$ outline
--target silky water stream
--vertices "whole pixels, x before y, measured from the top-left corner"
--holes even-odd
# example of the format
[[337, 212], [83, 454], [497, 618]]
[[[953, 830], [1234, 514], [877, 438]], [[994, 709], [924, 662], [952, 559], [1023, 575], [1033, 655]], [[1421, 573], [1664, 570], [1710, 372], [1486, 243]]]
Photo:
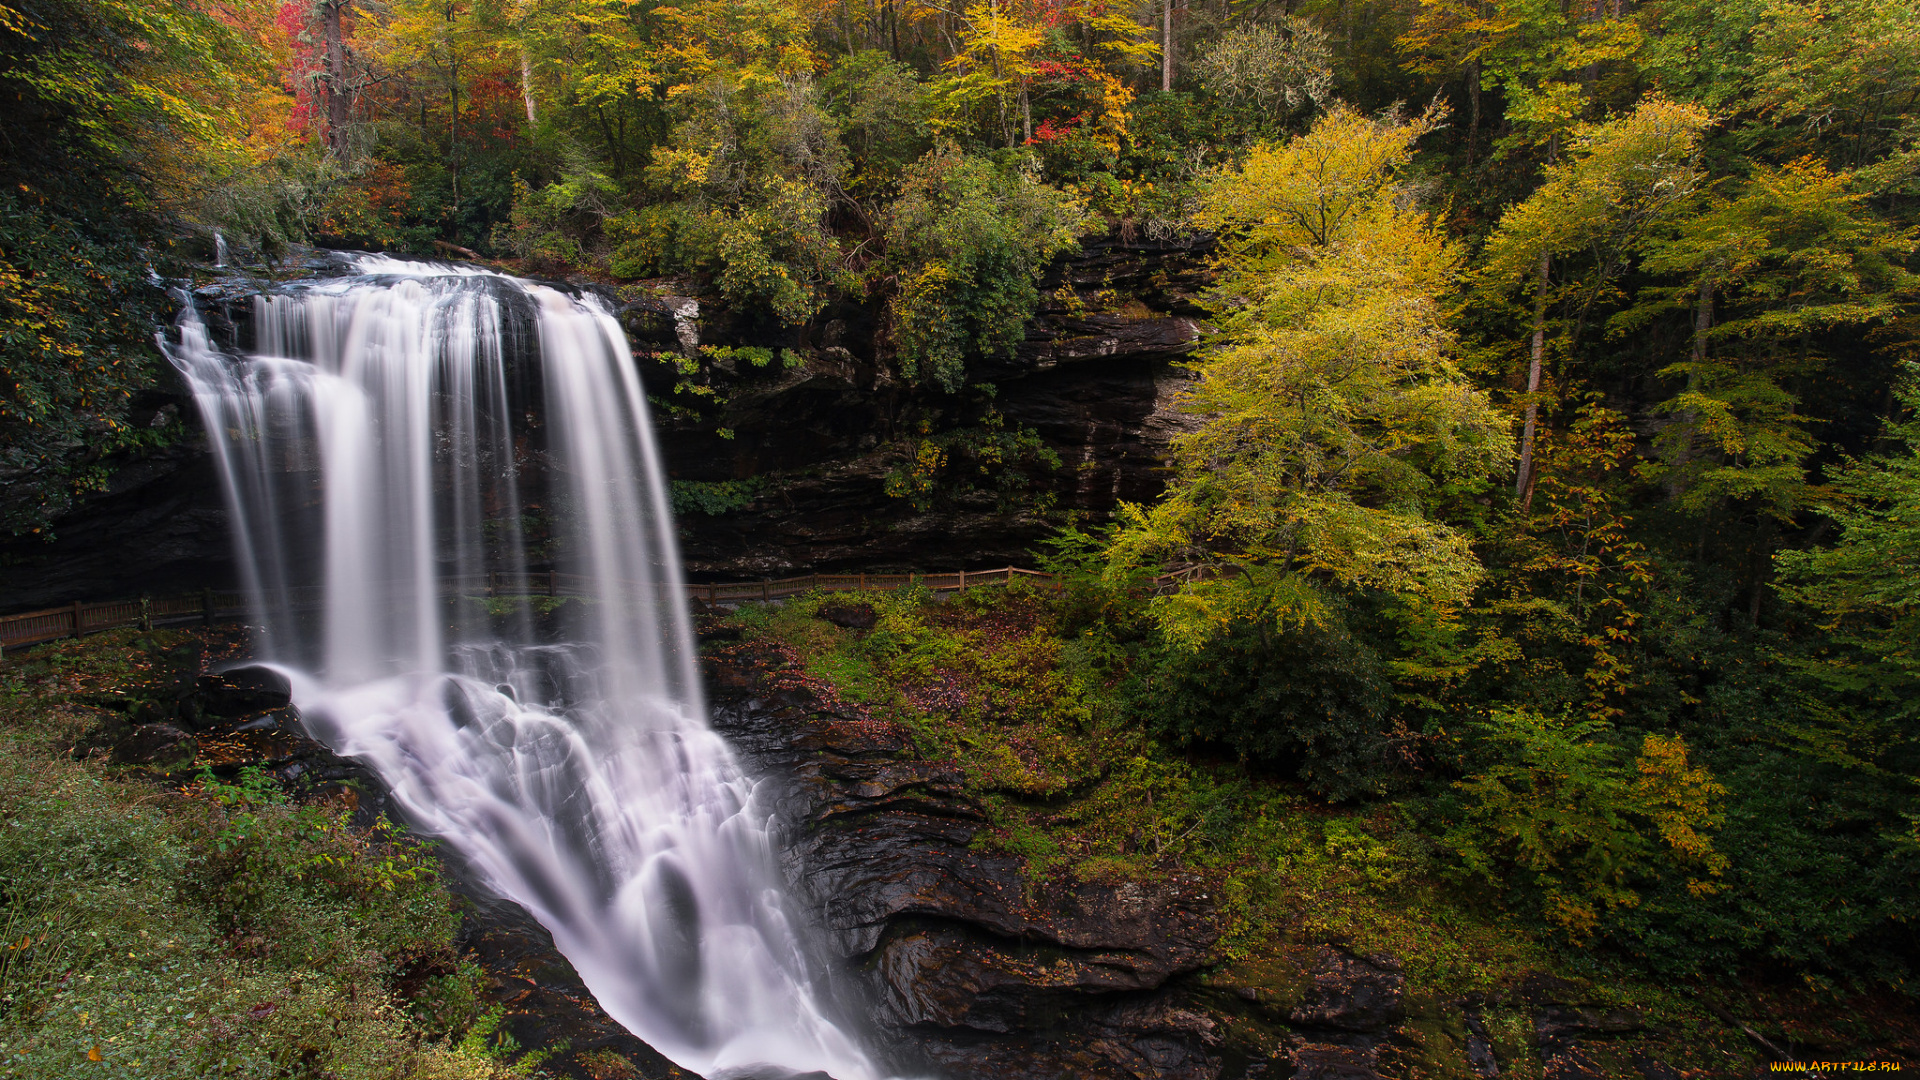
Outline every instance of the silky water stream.
[[[725, 743], [707, 726], [665, 488], [635, 364], [615, 318], [595, 299], [500, 275], [361, 255], [349, 274], [254, 298], [251, 348], [217, 346], [189, 304], [166, 348], [195, 391], [233, 511], [238, 562], [265, 628], [268, 655], [293, 675], [300, 712], [314, 736], [376, 768], [416, 827], [439, 838], [542, 923], [609, 1015], [680, 1065], [709, 1077], [821, 1070], [840, 1080], [877, 1080], [884, 1076], [828, 1007], [801, 930], [784, 905], [767, 818]], [[586, 579], [585, 598], [553, 607], [488, 595], [525, 596], [529, 557]]]

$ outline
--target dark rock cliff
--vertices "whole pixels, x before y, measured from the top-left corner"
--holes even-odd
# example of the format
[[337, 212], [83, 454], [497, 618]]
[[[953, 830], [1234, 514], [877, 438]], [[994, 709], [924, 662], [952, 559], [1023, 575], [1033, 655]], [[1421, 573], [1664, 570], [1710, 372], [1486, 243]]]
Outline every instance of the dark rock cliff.
[[[1190, 244], [1125, 244], [1114, 237], [1090, 243], [1042, 283], [1046, 299], [1013, 357], [980, 359], [969, 367], [969, 380], [993, 388], [948, 396], [896, 381], [866, 309], [834, 311], [797, 341], [755, 337], [724, 312], [671, 323], [650, 305], [626, 319], [639, 350], [685, 349], [689, 343], [794, 345], [806, 364], [795, 370], [703, 362], [696, 378], [726, 404], [697, 417], [678, 415], [661, 421], [660, 436], [670, 475], [679, 482], [761, 481], [750, 502], [723, 514], [682, 513], [683, 552], [690, 574], [711, 579], [781, 576], [817, 571], [979, 568], [1031, 562], [1030, 550], [1068, 512], [1100, 518], [1119, 500], [1150, 501], [1162, 489], [1167, 440], [1187, 422], [1173, 404], [1187, 373], [1175, 365], [1194, 348], [1204, 328], [1195, 296], [1205, 287], [1207, 248]], [[887, 477], [910, 459], [917, 439], [976, 428], [992, 413], [1004, 431], [1030, 430], [1059, 457], [1059, 467], [1041, 469], [1014, 499], [982, 482], [970, 491], [950, 477], [923, 507], [887, 493]], [[669, 371], [663, 363], [653, 373], [658, 386]]]
[[781, 849], [798, 904], [821, 915], [834, 956], [868, 991], [870, 1019], [882, 1030], [881, 1042], [905, 1055], [897, 1066], [959, 1078], [1210, 1078], [1218, 1074], [1216, 1024], [1175, 980], [1207, 963], [1221, 923], [1205, 878], [1177, 873], [1155, 883], [1079, 884], [1035, 892], [1024, 882], [1019, 859], [972, 845], [984, 819], [949, 766], [917, 759], [903, 730], [848, 707], [828, 706], [794, 676], [778, 649], [739, 645], [709, 660], [715, 723], [764, 779], [760, 792], [790, 834]]
[[[680, 514], [686, 566], [696, 578], [726, 580], [843, 569], [945, 569], [1027, 564], [1031, 548], [1069, 511], [1098, 519], [1120, 499], [1149, 500], [1158, 493], [1167, 440], [1183, 423], [1172, 402], [1185, 373], [1174, 364], [1191, 350], [1202, 329], [1194, 296], [1205, 286], [1205, 250], [1194, 246], [1125, 244], [1109, 237], [1058, 266], [1043, 287], [1047, 298], [1015, 356], [978, 362], [968, 378], [993, 387], [948, 396], [897, 381], [876, 332], [872, 305], [841, 305], [801, 332], [760, 325], [743, 313], [654, 290], [593, 288], [619, 307], [655, 400], [673, 400], [675, 381], [701, 386], [698, 409], [663, 411], [656, 423], [667, 469], [682, 484], [751, 480], [748, 494], [724, 506]], [[105, 462], [105, 488], [87, 496], [45, 536], [0, 537], [0, 611], [234, 584], [227, 517], [197, 411], [179, 377], [164, 367], [162, 381], [133, 419], [178, 432], [172, 446], [136, 458]], [[887, 494], [887, 478], [914, 454], [916, 439], [978, 429], [985, 419], [1010, 432], [1031, 431], [1059, 460], [1059, 467], [1037, 466], [1016, 492], [943, 480], [921, 505]], [[272, 283], [233, 272], [195, 290], [194, 301], [216, 339], [244, 345], [250, 338], [251, 295]], [[701, 345], [790, 347], [798, 366], [746, 364], [699, 353]], [[281, 279], [338, 273], [344, 264], [324, 252], [275, 271]], [[695, 368], [691, 377], [660, 357], [678, 354]]]

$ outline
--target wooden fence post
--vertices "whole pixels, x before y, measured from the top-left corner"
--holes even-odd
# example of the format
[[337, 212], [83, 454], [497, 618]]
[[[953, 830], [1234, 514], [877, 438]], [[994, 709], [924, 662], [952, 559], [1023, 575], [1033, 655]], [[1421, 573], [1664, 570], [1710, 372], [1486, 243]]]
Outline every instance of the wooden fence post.
[[82, 630], [82, 602], [77, 600], [71, 604], [72, 637], [77, 638], [81, 636]]
[[151, 597], [144, 594], [140, 598], [140, 629], [144, 632], [151, 632], [153, 628], [152, 622]]
[[967, 586], [967, 573], [964, 569], [959, 571], [959, 580], [958, 591], [964, 593]]
[[770, 602], [771, 596], [771, 579], [763, 579], [762, 587], [763, 598], [763, 602]]
[[210, 624], [214, 621], [215, 609], [213, 591], [209, 586], [202, 589], [202, 608], [203, 620], [204, 624]]

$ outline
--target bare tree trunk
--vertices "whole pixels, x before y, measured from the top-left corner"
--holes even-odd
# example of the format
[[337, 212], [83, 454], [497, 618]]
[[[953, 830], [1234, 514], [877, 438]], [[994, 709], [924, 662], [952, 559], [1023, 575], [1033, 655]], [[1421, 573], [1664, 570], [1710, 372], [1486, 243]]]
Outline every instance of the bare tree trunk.
[[[1711, 274], [1703, 272], [1698, 288], [1691, 356], [1694, 367], [1688, 374], [1686, 390], [1690, 394], [1697, 389], [1701, 376], [1699, 366], [1707, 354], [1707, 337], [1712, 324], [1713, 285]], [[1695, 455], [1696, 447], [1694, 441], [1697, 432], [1688, 430], [1686, 441], [1678, 443], [1675, 449], [1675, 459], [1666, 486], [1669, 498], [1678, 498], [1685, 484], [1684, 467]], [[1691, 408], [1677, 415], [1677, 421], [1684, 426], [1683, 431], [1692, 427], [1698, 415]], [[1703, 552], [1705, 540], [1703, 531], [1701, 546]]]
[[352, 0], [321, 0], [319, 7], [325, 51], [323, 84], [327, 122], [326, 141], [328, 148], [338, 156], [346, 153], [351, 101], [347, 85], [346, 55], [343, 27], [343, 12]]
[[1551, 265], [1551, 255], [1543, 251], [1540, 258], [1532, 333], [1530, 345], [1530, 362], [1526, 394], [1528, 398], [1525, 411], [1515, 491], [1524, 512], [1530, 505], [1533, 483], [1533, 457], [1538, 411], [1537, 395], [1542, 378], [1547, 297]]
[[1172, 12], [1174, 0], [1163, 0], [1163, 37], [1162, 92], [1171, 92], [1173, 79], [1174, 52], [1172, 26]]
[[1480, 65], [1478, 60], [1468, 62], [1466, 77], [1469, 106], [1469, 128], [1467, 144], [1466, 167], [1470, 172], [1473, 166], [1481, 118], [1481, 90]]
[[528, 123], [531, 128], [538, 125], [537, 110], [533, 86], [533, 74], [530, 54], [523, 47], [520, 54], [523, 99]]
[[[1713, 284], [1711, 275], [1703, 275], [1699, 285], [1694, 327], [1694, 336], [1692, 346], [1692, 360], [1697, 364], [1703, 361], [1707, 352], [1707, 336], [1713, 321]], [[1698, 371], [1689, 376], [1689, 389], [1698, 383]]]
[[458, 89], [458, 58], [449, 61], [449, 87], [450, 107], [449, 130], [449, 162], [453, 211], [458, 214], [460, 204], [459, 173], [460, 164], [458, 134], [459, 104]]

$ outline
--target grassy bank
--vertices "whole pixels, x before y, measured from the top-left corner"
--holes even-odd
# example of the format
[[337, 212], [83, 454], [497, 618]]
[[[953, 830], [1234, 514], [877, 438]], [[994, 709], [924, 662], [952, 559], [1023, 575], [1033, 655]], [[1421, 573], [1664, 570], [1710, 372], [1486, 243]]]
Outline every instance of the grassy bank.
[[497, 1016], [481, 1011], [476, 970], [454, 948], [458, 917], [432, 852], [391, 825], [352, 826], [348, 791], [288, 792], [256, 769], [183, 783], [162, 780], [159, 769], [76, 759], [72, 751], [109, 716], [89, 703], [106, 694], [137, 698], [178, 680], [180, 654], [200, 655], [188, 633], [125, 631], [41, 647], [10, 660], [0, 676], [0, 951], [0, 1078], [137, 1077], [297, 1077], [492, 1080], [529, 1073], [534, 1064], [493, 1036]]

